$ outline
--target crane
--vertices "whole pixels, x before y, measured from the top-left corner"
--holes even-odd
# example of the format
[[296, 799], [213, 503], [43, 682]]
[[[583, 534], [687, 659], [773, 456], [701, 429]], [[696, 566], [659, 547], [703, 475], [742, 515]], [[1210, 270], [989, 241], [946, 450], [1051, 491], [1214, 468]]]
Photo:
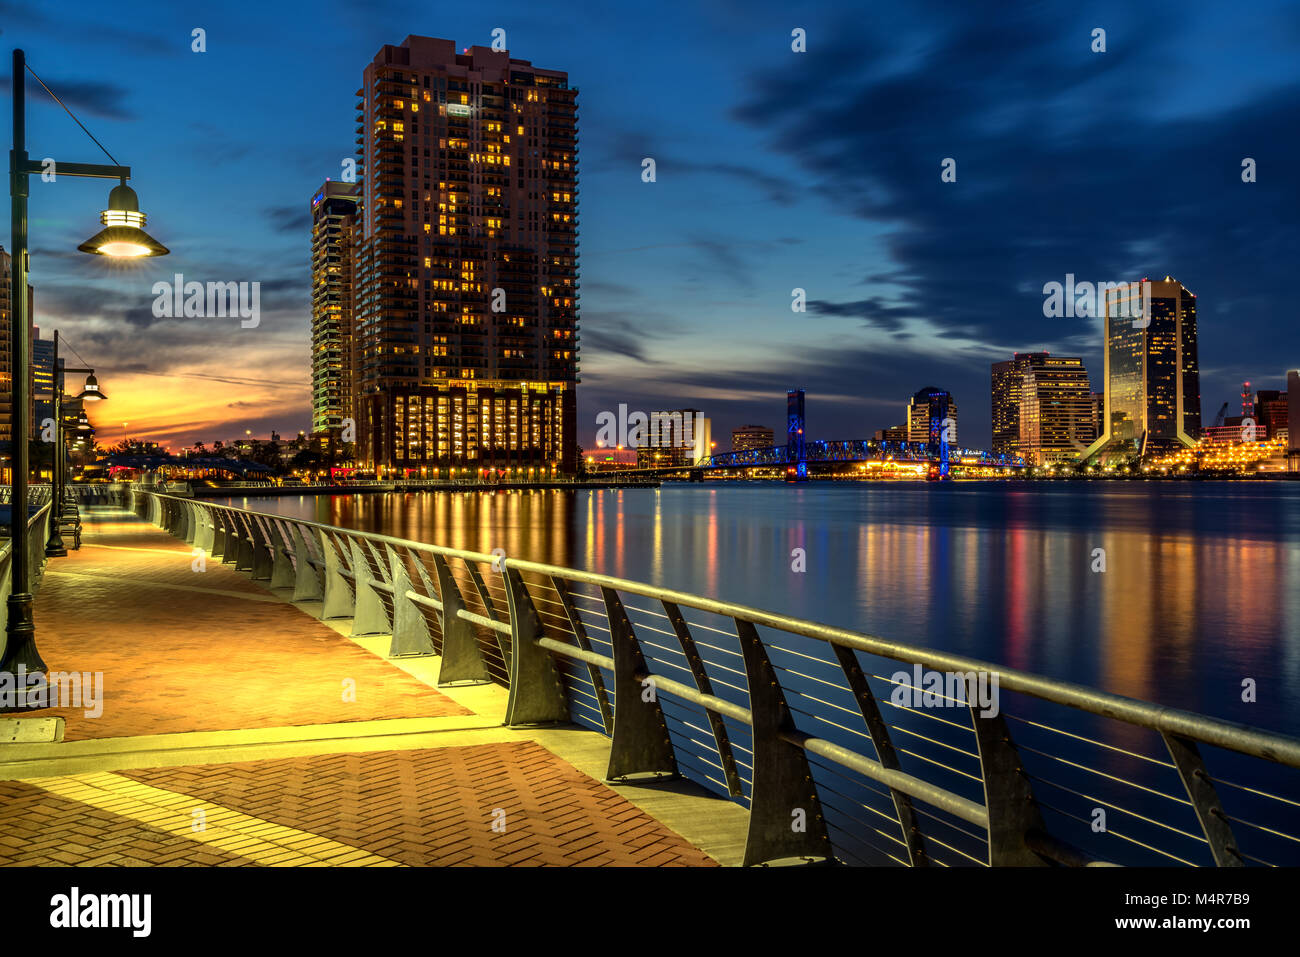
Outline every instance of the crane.
[[1213, 425], [1216, 428], [1222, 426], [1226, 412], [1229, 406], [1229, 402], [1225, 402], [1219, 411], [1215, 418]]

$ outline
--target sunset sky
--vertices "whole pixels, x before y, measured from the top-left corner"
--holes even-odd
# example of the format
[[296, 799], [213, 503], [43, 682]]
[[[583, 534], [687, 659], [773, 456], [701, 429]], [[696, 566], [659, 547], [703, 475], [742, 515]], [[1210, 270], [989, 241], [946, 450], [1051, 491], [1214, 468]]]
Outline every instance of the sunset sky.
[[[1203, 415], [1206, 421], [1250, 379], [1257, 387], [1282, 388], [1285, 368], [1300, 366], [1300, 334], [1288, 294], [1300, 254], [1296, 158], [1300, 153], [1300, 7], [1293, 3], [1216, 3], [860, 4], [815, 12], [765, 0], [644, 4], [321, 2], [186, 4], [159, 2], [20, 4], [0, 0], [4, 150], [10, 128], [9, 49], [24, 47], [29, 63], [132, 174], [151, 231], [173, 255], [126, 266], [74, 251], [94, 231], [111, 183], [67, 178], [32, 185], [31, 230], [37, 325], [58, 330], [97, 372], [110, 401], [92, 411], [105, 445], [128, 435], [173, 445], [309, 428], [309, 198], [354, 152], [355, 96], [364, 66], [382, 46], [418, 33], [487, 46], [500, 26], [513, 56], [568, 73], [580, 92], [582, 373], [579, 443], [590, 447], [599, 410], [696, 407], [713, 418], [715, 435], [748, 421], [780, 427], [787, 387], [806, 388], [811, 436], [855, 439], [901, 421], [907, 396], [926, 385], [949, 388], [958, 403], [962, 445], [989, 445], [989, 363], [1032, 348], [1084, 356], [1096, 390], [1102, 389], [1099, 321], [1043, 317], [1044, 283], [1173, 275], [1199, 296]], [[235, 319], [155, 319], [151, 286], [180, 273], [189, 281], [261, 282], [262, 323], [248, 330]], [[109, 162], [61, 109], [29, 79], [28, 143], [33, 159]], [[808, 312], [791, 313], [792, 288], [807, 289]], [[656, 159], [657, 183], [641, 182], [642, 158]], [[1241, 182], [1243, 158], [1256, 159], [1258, 183]], [[957, 159], [957, 182], [940, 182], [944, 158]], [[191, 52], [192, 29], [206, 30], [207, 53]], [[791, 51], [792, 29], [807, 31], [807, 53]], [[1091, 51], [1096, 27], [1106, 29], [1106, 53]], [[8, 203], [0, 240], [9, 248]]]

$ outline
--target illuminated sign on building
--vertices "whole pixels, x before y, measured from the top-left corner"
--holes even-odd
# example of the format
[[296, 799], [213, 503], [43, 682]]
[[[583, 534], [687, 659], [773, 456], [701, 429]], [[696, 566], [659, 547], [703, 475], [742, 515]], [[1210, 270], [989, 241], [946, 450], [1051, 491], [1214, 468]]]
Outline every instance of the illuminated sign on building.
[[472, 111], [470, 106], [459, 104], [447, 104], [446, 109], [447, 114], [454, 116], [470, 116]]

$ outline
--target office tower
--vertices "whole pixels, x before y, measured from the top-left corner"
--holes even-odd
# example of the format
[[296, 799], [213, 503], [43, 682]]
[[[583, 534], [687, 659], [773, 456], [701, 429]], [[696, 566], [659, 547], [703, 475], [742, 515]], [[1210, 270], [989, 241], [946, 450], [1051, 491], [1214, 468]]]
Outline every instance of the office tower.
[[410, 36], [399, 46], [384, 46], [365, 70], [358, 109], [361, 179], [360, 209], [351, 252], [358, 460], [382, 470], [531, 469], [570, 472], [576, 470], [576, 385], [578, 381], [577, 94], [564, 74], [478, 45], [460, 54], [451, 40]]
[[1164, 452], [1195, 444], [1201, 432], [1201, 420], [1197, 342], [1196, 299], [1181, 283], [1169, 276], [1159, 281], [1144, 280], [1106, 292], [1104, 370], [1105, 406], [1103, 433], [1085, 453], [1087, 458], [1126, 459]]
[[1094, 441], [1102, 435], [1102, 425], [1104, 421], [1105, 411], [1105, 396], [1104, 392], [1094, 392], [1091, 394], [1092, 404], [1092, 435], [1090, 439], [1090, 443]]
[[1020, 435], [1019, 420], [1021, 405], [1021, 388], [1025, 372], [1050, 356], [1045, 352], [1030, 353], [1015, 353], [1012, 359], [993, 363], [991, 371], [991, 401], [992, 451], [997, 454], [1018, 454]]
[[345, 419], [353, 419], [352, 348], [353, 344], [350, 243], [359, 195], [357, 184], [326, 181], [311, 200], [312, 346], [312, 433], [342, 429]]
[[927, 387], [915, 393], [910, 401], [907, 410], [908, 441], [922, 443], [939, 442], [938, 430], [945, 429], [944, 419], [951, 420], [948, 445], [956, 446], [957, 405], [949, 392], [932, 387]]
[[774, 430], [758, 425], [744, 425], [732, 431], [732, 452], [771, 448], [774, 444]]
[[1023, 372], [1020, 393], [1019, 434], [1016, 451], [1030, 465], [1038, 466], [1075, 461], [1095, 437], [1093, 398], [1087, 372], [1080, 358], [1044, 355]]
[[901, 423], [897, 425], [876, 431], [873, 436], [874, 440], [878, 442], [905, 442], [908, 438], [908, 430], [906, 424]]

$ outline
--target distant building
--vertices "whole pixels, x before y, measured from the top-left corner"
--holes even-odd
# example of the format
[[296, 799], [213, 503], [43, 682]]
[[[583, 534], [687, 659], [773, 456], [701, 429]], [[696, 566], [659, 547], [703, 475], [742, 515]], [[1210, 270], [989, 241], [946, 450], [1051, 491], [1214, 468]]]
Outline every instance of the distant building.
[[770, 428], [757, 425], [744, 425], [732, 431], [732, 452], [771, 448], [774, 444], [774, 431]]
[[[908, 441], [926, 443], [930, 442], [933, 434], [938, 442], [937, 430], [951, 427], [949, 445], [956, 445], [957, 406], [949, 392], [933, 387], [926, 387], [915, 394], [910, 401], [907, 410], [907, 421]], [[944, 425], [944, 420], [950, 420], [948, 425]]]
[[884, 429], [876, 431], [873, 437], [875, 441], [902, 442], [907, 441], [908, 437], [908, 430], [907, 425], [903, 423]]
[[1274, 438], [1289, 432], [1288, 393], [1283, 390], [1258, 390], [1256, 394], [1255, 411], [1258, 423], [1266, 431], [1269, 438]]
[[1019, 420], [1021, 408], [1021, 389], [1024, 373], [1050, 358], [1049, 353], [1043, 352], [1015, 353], [1012, 359], [993, 363], [991, 370], [991, 401], [992, 451], [996, 454], [1018, 454], [1020, 437]]
[[1094, 441], [1102, 435], [1102, 427], [1104, 422], [1105, 410], [1105, 396], [1104, 392], [1094, 392], [1091, 394], [1092, 402], [1092, 419], [1093, 433], [1090, 441]]
[[1081, 359], [1076, 357], [1046, 356], [1041, 361], [1031, 364], [1022, 375], [1019, 435], [1016, 451], [1030, 465], [1040, 466], [1077, 460], [1095, 437], [1093, 400], [1088, 375]]
[[37, 435], [41, 430], [41, 424], [48, 418], [53, 418], [53, 404], [52, 400], [55, 378], [55, 340], [41, 338], [39, 328], [33, 326], [32, 355], [32, 379], [34, 404], [33, 427]]
[[1106, 291], [1104, 372], [1105, 404], [1102, 433], [1087, 451], [1087, 457], [1128, 458], [1175, 450], [1196, 444], [1201, 432], [1196, 296], [1174, 278], [1155, 281], [1146, 280]]
[[[12, 324], [11, 310], [12, 266], [11, 255], [0, 246], [0, 443], [12, 440], [12, 360], [10, 347]], [[34, 313], [32, 287], [28, 284], [28, 309], [29, 343], [31, 334], [31, 319]], [[29, 402], [29, 413], [34, 410], [34, 403]], [[29, 400], [33, 392], [29, 389]]]
[[1300, 370], [1289, 370], [1287, 374], [1287, 381], [1289, 436], [1289, 467], [1291, 471], [1300, 471]]
[[637, 466], [643, 468], [693, 465], [701, 458], [711, 455], [711, 421], [692, 408], [679, 410], [662, 410], [649, 413], [649, 421], [645, 442], [636, 448]]
[[312, 319], [311, 360], [312, 384], [312, 431], [320, 431], [342, 427], [344, 418], [354, 418], [353, 389], [352, 266], [349, 245], [358, 208], [359, 188], [357, 184], [326, 181], [313, 196], [310, 213], [312, 223], [311, 246]]

